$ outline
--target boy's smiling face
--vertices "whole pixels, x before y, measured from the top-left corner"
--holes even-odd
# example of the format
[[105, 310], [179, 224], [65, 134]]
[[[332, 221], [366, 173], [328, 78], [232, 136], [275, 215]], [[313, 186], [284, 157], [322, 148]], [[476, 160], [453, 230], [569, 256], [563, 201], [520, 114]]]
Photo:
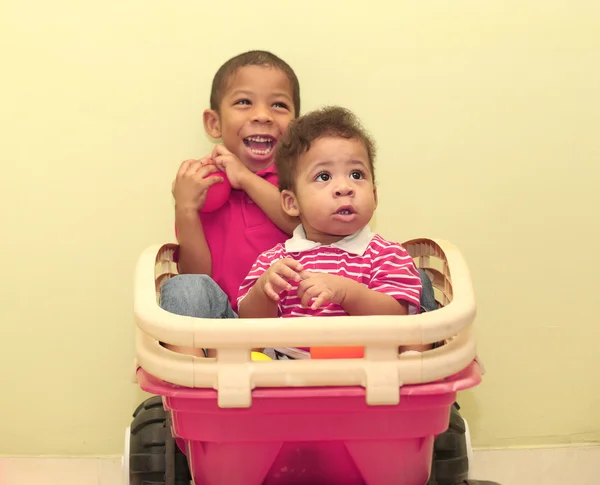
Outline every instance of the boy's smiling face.
[[241, 162], [253, 172], [257, 172], [266, 168], [273, 162], [276, 144], [287, 129], [289, 123], [294, 117], [295, 110], [291, 83], [285, 73], [276, 68], [251, 65], [240, 68], [229, 79], [220, 104], [219, 112], [206, 109], [204, 117], [205, 128], [208, 134], [214, 138], [221, 138], [225, 147], [239, 158]]

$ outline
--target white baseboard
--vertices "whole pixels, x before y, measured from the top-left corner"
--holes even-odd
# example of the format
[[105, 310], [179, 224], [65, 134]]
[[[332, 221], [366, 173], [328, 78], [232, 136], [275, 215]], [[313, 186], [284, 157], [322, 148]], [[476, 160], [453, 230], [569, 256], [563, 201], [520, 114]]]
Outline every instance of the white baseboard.
[[[498, 482], [501, 485], [600, 485], [600, 445], [594, 446], [577, 446], [557, 448], [484, 450], [474, 451], [474, 462], [472, 466], [473, 478]], [[71, 458], [49, 457], [0, 457], [0, 484], [5, 485], [121, 485], [121, 459], [114, 457], [77, 457]]]
[[473, 478], [495, 481], [502, 485], [600, 485], [600, 445], [594, 446], [581, 446], [523, 449], [480, 450], [474, 452], [474, 462], [472, 468]]

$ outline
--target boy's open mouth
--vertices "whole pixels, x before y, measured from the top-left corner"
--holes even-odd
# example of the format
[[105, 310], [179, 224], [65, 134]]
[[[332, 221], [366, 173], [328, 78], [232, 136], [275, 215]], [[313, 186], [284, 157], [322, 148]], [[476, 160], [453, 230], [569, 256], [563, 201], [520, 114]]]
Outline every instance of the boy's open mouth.
[[253, 153], [257, 155], [266, 155], [270, 153], [273, 149], [276, 143], [276, 139], [268, 135], [254, 135], [243, 139], [244, 145]]

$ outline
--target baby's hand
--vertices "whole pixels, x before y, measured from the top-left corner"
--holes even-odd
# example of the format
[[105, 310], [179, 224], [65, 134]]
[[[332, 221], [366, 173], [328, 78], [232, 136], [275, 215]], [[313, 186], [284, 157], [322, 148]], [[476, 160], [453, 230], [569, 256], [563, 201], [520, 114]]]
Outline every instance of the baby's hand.
[[172, 191], [177, 209], [192, 210], [196, 211], [201, 209], [205, 202], [208, 189], [214, 184], [222, 182], [223, 178], [217, 176], [207, 177], [210, 174], [220, 170], [213, 164], [207, 163], [211, 158], [205, 157], [199, 160], [186, 160], [181, 165], [172, 186]]
[[244, 177], [248, 176], [251, 172], [235, 155], [222, 145], [216, 145], [213, 150], [211, 157], [214, 162], [221, 171], [225, 172], [229, 181], [234, 189], [243, 189], [243, 183]]
[[267, 271], [263, 273], [257, 282], [264, 293], [271, 299], [275, 301], [279, 301], [279, 294], [285, 290], [290, 290], [293, 286], [288, 282], [293, 281], [297, 282], [301, 281], [300, 273], [302, 270], [300, 263], [290, 258], [283, 258], [273, 263]]
[[310, 302], [314, 299], [314, 301], [310, 307], [314, 311], [328, 303], [341, 305], [345, 299], [348, 286], [354, 282], [347, 278], [341, 276], [317, 272], [310, 272], [306, 271], [301, 273], [302, 281], [298, 287], [298, 296], [301, 300], [302, 307], [308, 307]]

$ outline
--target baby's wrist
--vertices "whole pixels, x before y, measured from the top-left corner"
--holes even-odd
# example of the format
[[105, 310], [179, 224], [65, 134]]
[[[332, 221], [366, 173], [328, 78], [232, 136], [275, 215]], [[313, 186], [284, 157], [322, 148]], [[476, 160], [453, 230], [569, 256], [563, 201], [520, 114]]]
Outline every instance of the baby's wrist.
[[339, 276], [344, 280], [341, 284], [341, 292], [339, 305], [343, 307], [345, 303], [348, 299], [351, 300], [353, 299], [352, 293], [353, 293], [361, 288], [361, 284], [351, 279]]

